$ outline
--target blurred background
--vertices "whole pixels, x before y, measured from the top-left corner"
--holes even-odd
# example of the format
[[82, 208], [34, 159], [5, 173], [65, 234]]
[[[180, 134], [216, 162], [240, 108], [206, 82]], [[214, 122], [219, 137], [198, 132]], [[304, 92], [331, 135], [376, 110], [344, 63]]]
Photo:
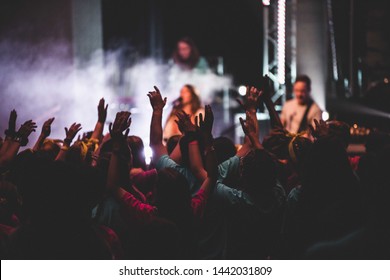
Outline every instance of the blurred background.
[[[115, 110], [131, 109], [133, 113], [133, 133], [147, 138], [151, 111], [145, 94], [156, 84], [171, 101], [179, 97], [179, 86], [192, 82], [198, 88], [203, 102], [212, 104], [217, 116], [216, 133], [225, 135], [238, 141], [241, 136], [237, 121], [240, 111], [234, 99], [240, 96], [240, 85], [261, 86], [261, 77], [267, 73], [273, 82], [274, 100], [277, 110], [292, 96], [292, 84], [298, 74], [307, 74], [312, 78], [314, 99], [325, 113], [322, 118], [343, 120], [351, 125], [356, 142], [360, 142], [373, 128], [389, 132], [390, 110], [390, 3], [384, 0], [200, 0], [196, 1], [178, 0], [1, 0], [0, 5], [0, 87], [1, 131], [6, 128], [9, 111], [15, 108], [20, 116], [19, 121], [32, 118], [40, 125], [47, 117], [59, 115], [53, 126], [53, 136], [62, 138], [63, 127], [77, 121], [82, 122], [84, 130], [92, 130], [96, 117], [96, 106], [99, 99], [104, 96], [110, 105], [109, 122], [113, 119]], [[170, 78], [169, 63], [178, 40], [189, 35], [195, 42], [202, 56], [206, 58], [211, 70], [206, 74]], [[263, 134], [268, 133], [267, 111], [258, 118], [263, 122]]]

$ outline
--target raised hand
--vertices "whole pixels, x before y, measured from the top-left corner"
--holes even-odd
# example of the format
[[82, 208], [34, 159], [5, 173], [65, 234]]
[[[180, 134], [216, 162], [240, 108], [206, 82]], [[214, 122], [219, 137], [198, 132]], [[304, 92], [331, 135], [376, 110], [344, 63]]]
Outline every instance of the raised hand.
[[246, 115], [246, 120], [244, 120], [241, 118], [239, 118], [242, 128], [246, 136], [248, 136], [249, 139], [251, 143], [254, 148], [258, 149], [262, 148], [262, 146], [258, 138], [257, 131], [257, 127], [254, 119], [251, 117], [249, 112], [247, 110]]
[[270, 78], [266, 75], [262, 78], [263, 83], [263, 87], [261, 91], [258, 90], [259, 95], [260, 99], [261, 99], [265, 102], [271, 100], [271, 88], [270, 84], [271, 82]]
[[108, 105], [109, 104], [105, 105], [105, 101], [104, 98], [101, 98], [98, 105], [98, 122], [103, 123], [105, 123], [107, 116], [107, 111]]
[[309, 129], [311, 133], [313, 136], [314, 137], [318, 139], [319, 138], [329, 135], [329, 128], [328, 124], [324, 121], [323, 120], [317, 121], [319, 120], [314, 119], [315, 128], [313, 125], [309, 124]]
[[69, 129], [65, 127], [66, 139], [65, 137], [64, 144], [70, 145], [74, 138], [81, 129], [82, 129], [81, 124], [73, 123], [70, 127]]
[[205, 113], [204, 118], [202, 113], [195, 117], [195, 122], [198, 128], [202, 135], [204, 140], [210, 140], [212, 137], [212, 130], [213, 126], [214, 118], [213, 112], [210, 105], [206, 105], [205, 108]]
[[240, 100], [242, 99], [236, 99], [237, 101], [244, 110], [247, 111], [256, 112], [259, 103], [261, 92], [254, 87], [251, 87], [247, 86], [246, 94], [244, 99], [245, 101]]
[[[110, 123], [109, 127], [109, 131], [112, 139], [114, 140], [123, 138], [128, 136], [130, 130], [131, 120], [130, 115], [131, 117], [131, 113], [127, 111], [121, 111], [116, 114], [116, 119], [115, 117], [114, 123]], [[124, 130], [125, 132], [124, 136], [123, 134]]]
[[17, 112], [14, 110], [13, 109], [10, 113], [8, 125], [8, 129], [5, 132], [6, 136], [13, 137], [15, 135], [16, 131], [16, 126]]
[[42, 128], [41, 134], [45, 137], [48, 137], [51, 133], [51, 125], [53, 122], [55, 118], [49, 118], [51, 119], [46, 120], [43, 125]]
[[18, 136], [23, 138], [27, 138], [34, 130], [35, 133], [37, 127], [36, 123], [31, 120], [30, 120], [28, 121], [27, 121], [23, 124], [21, 126], [17, 133]]
[[190, 115], [187, 114], [182, 110], [177, 112], [176, 113], [175, 115], [177, 116], [178, 120], [175, 120], [181, 133], [184, 134], [188, 133], [189, 132], [196, 132], [197, 128], [191, 121]]
[[245, 134], [245, 135], [249, 136], [253, 134], [257, 135], [256, 134], [256, 125], [253, 119], [247, 114], [246, 115], [246, 120], [244, 120], [240, 117], [239, 119], [241, 124], [241, 126]]
[[35, 132], [37, 127], [36, 123], [31, 120], [29, 120], [24, 123], [17, 132], [16, 135], [20, 138], [20, 142], [21, 146], [23, 146], [27, 145], [29, 136], [33, 131]]
[[152, 106], [154, 112], [155, 111], [162, 111], [166, 104], [167, 100], [166, 96], [163, 100], [160, 91], [155, 85], [154, 87], [155, 91], [151, 91], [147, 94], [149, 98], [151, 106]]

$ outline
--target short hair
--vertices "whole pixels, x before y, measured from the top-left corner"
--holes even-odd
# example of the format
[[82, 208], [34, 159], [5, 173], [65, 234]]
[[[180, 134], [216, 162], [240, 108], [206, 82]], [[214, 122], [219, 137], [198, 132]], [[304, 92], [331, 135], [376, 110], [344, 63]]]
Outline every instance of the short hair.
[[311, 88], [311, 78], [310, 80], [309, 76], [305, 75], [298, 75], [296, 78], [295, 83], [300, 82], [304, 82], [307, 86], [310, 91]]

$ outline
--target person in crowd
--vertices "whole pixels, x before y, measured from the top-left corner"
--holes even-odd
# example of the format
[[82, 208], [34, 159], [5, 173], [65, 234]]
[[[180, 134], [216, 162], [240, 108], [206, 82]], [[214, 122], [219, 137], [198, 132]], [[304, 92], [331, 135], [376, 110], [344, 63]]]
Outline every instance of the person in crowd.
[[[267, 258], [275, 254], [279, 235], [285, 197], [283, 189], [277, 185], [275, 166], [271, 157], [259, 141], [256, 113], [258, 94], [256, 89], [247, 87], [247, 100], [245, 105], [247, 117], [246, 121], [240, 120], [248, 140], [237, 153], [238, 154], [219, 165], [219, 178], [214, 192], [206, 208], [204, 223], [200, 234], [199, 247], [200, 255], [205, 258], [250, 259]], [[205, 141], [204, 137], [200, 137], [197, 143], [193, 143], [189, 146], [190, 154], [191, 170], [201, 179], [205, 177], [207, 173], [202, 166], [202, 147], [201, 143]], [[230, 187], [222, 183], [230, 177]]]
[[[111, 156], [108, 174], [108, 183], [107, 187], [112, 191], [114, 196], [120, 203], [126, 220], [130, 222], [150, 223], [156, 218], [162, 218], [172, 222], [176, 225], [179, 231], [179, 239], [180, 248], [178, 253], [181, 258], [193, 258], [195, 251], [195, 231], [194, 227], [197, 221], [202, 218], [204, 206], [216, 181], [217, 167], [216, 158], [214, 150], [211, 145], [210, 151], [206, 156], [206, 164], [208, 172], [208, 176], [201, 186], [196, 195], [191, 198], [190, 190], [187, 179], [175, 169], [164, 167], [158, 170], [158, 177], [154, 192], [154, 201], [153, 205], [143, 203], [122, 187], [121, 182], [120, 170], [125, 170], [125, 166], [121, 167], [124, 161], [118, 156], [122, 154], [129, 154], [129, 147], [123, 139], [127, 136], [131, 122], [129, 118], [130, 114], [127, 112], [122, 112], [117, 114], [115, 121], [110, 131], [111, 137], [113, 141], [113, 151]], [[153, 114], [151, 124], [150, 144], [154, 155], [154, 161], [157, 161], [156, 166], [159, 166], [161, 158], [168, 155], [165, 147], [162, 143], [162, 128], [161, 124], [162, 116], [162, 110], [165, 105], [166, 101], [162, 99], [159, 89], [155, 87], [155, 91], [149, 92], [149, 97], [153, 110]], [[212, 124], [212, 120], [207, 117], [207, 122]], [[207, 132], [211, 134], [211, 129]]]
[[[97, 107], [97, 120], [94, 130], [77, 137], [82, 128], [82, 118], [65, 128], [64, 141], [49, 138], [56, 118], [52, 117], [44, 122], [36, 142], [31, 144], [32, 149], [20, 150], [29, 144], [29, 137], [37, 128], [35, 121], [29, 120], [16, 129], [17, 113], [11, 110], [5, 135], [0, 143], [0, 256], [5, 259], [300, 259], [388, 259], [390, 255], [389, 245], [388, 198], [389, 183], [387, 162], [390, 155], [390, 136], [384, 133], [374, 133], [367, 138], [366, 154], [353, 163], [346, 152], [350, 141], [349, 125], [336, 120], [325, 122], [320, 119], [320, 111], [310, 97], [310, 78], [300, 75], [294, 85], [295, 99], [287, 102], [281, 117], [277, 114], [270, 96], [270, 88], [266, 85], [260, 90], [249, 86], [241, 104], [246, 116], [240, 123], [245, 135], [244, 142], [238, 151], [229, 139], [213, 136], [214, 115], [211, 107], [207, 105], [203, 110], [194, 88], [189, 85], [184, 86], [175, 108], [168, 117], [171, 127], [167, 145], [164, 145], [165, 132], [162, 125], [163, 111], [167, 101], [156, 86], [148, 95], [152, 110], [149, 139], [153, 157], [151, 164], [146, 166], [143, 144], [145, 140], [135, 135], [129, 136], [132, 121], [130, 112], [118, 112], [107, 133], [103, 135], [108, 106], [102, 98]], [[272, 130], [260, 143], [259, 124], [256, 115], [262, 101], [270, 114]]]
[[287, 243], [288, 254], [294, 254], [290, 257], [297, 258], [302, 258], [306, 249], [317, 242], [333, 240], [357, 228], [361, 225], [363, 217], [360, 185], [358, 180], [350, 165], [344, 144], [339, 138], [332, 136], [326, 123], [322, 121], [316, 121], [316, 126], [314, 135], [316, 139], [308, 153], [303, 167], [302, 184], [301, 190], [299, 194], [295, 199], [295, 207], [288, 209], [291, 211], [286, 214], [284, 237]]
[[226, 137], [221, 136], [214, 139], [214, 146], [216, 151], [218, 162], [219, 165], [235, 155], [237, 151], [236, 146], [235, 146], [233, 141]]
[[364, 200], [364, 221], [360, 227], [345, 233], [345, 235], [333, 240], [321, 241], [308, 248], [304, 258], [313, 259], [384, 259], [388, 260], [390, 257], [390, 240], [389, 205], [387, 201], [389, 194], [389, 187], [390, 182], [388, 174], [389, 170], [388, 159], [390, 155], [390, 145], [381, 148], [379, 154], [371, 154], [369, 160], [365, 161], [363, 166], [359, 165], [359, 169], [361, 169], [361, 177], [362, 189]]

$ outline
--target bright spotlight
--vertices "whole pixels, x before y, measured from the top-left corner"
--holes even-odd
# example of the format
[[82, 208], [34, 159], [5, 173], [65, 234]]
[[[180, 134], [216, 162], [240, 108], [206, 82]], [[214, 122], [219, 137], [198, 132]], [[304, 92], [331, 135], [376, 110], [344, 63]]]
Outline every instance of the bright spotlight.
[[278, 67], [277, 78], [279, 83], [281, 84], [285, 84], [285, 42], [286, 44], [285, 36], [286, 30], [285, 32], [286, 26], [286, 0], [278, 0], [277, 19], [277, 47]]
[[246, 86], [242, 85], [240, 87], [239, 85], [238, 91], [241, 96], [245, 96], [246, 94], [246, 90], [247, 90]]
[[325, 121], [329, 120], [329, 113], [327, 111], [323, 111], [325, 112], [322, 112], [322, 120]]
[[270, 0], [262, 0], [263, 5], [266, 6], [270, 6]]
[[144, 150], [145, 156], [145, 161], [148, 166], [151, 162], [151, 161], [153, 154], [152, 150], [149, 146], [145, 146]]

